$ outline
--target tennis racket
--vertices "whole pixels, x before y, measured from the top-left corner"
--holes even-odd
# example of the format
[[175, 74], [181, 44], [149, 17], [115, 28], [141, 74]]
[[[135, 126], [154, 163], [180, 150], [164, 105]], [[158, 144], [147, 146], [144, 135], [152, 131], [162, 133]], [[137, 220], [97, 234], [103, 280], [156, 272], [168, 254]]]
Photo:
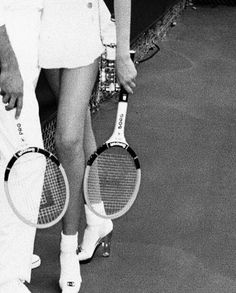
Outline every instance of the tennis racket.
[[19, 137], [21, 150], [20, 150], [13, 155], [6, 167], [4, 177], [4, 186], [7, 199], [12, 210], [19, 219], [28, 225], [38, 228], [48, 228], [59, 222], [65, 213], [67, 209], [69, 201], [69, 186], [65, 171], [57, 158], [51, 153], [41, 148], [28, 146], [27, 142], [24, 135], [24, 128], [22, 123], [19, 118], [16, 122], [16, 127]]
[[[89, 209], [97, 215], [103, 218], [115, 219], [120, 217], [126, 213], [132, 206], [137, 196], [141, 179], [141, 172], [139, 160], [135, 152], [126, 141], [124, 133], [128, 102], [128, 93], [121, 86], [115, 125], [113, 133], [111, 137], [90, 156], [85, 171], [83, 184], [85, 201]], [[96, 209], [96, 204], [102, 202], [103, 202], [104, 209]]]

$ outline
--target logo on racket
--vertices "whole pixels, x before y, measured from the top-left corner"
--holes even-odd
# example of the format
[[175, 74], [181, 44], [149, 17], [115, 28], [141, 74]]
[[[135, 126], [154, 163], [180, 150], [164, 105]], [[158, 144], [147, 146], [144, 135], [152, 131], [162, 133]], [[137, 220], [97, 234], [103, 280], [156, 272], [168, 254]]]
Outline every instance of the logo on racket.
[[122, 129], [123, 125], [123, 122], [124, 114], [120, 114], [119, 119], [118, 125], [118, 129]]
[[21, 123], [17, 123], [17, 127], [19, 135], [23, 135], [23, 132], [22, 128]]
[[17, 123], [17, 127], [18, 133], [20, 137], [22, 143], [25, 143], [25, 140], [23, 131], [21, 123]]

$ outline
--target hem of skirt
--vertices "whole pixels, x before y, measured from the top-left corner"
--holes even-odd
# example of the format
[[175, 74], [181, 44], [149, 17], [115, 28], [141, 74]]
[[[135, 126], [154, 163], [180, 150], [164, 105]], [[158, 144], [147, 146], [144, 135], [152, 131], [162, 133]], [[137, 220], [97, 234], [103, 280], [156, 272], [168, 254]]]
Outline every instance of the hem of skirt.
[[96, 59], [97, 60], [101, 56], [102, 52], [101, 53], [96, 56], [95, 56], [89, 60], [86, 61], [86, 62], [82, 60], [75, 62], [70, 62], [72, 63], [67, 62], [63, 63], [58, 61], [59, 62], [52, 63], [50, 59], [50, 62], [40, 62], [39, 64], [40, 68], [45, 69], [61, 69], [59, 68], [68, 69], [72, 69], [89, 66], [90, 65], [94, 63]]

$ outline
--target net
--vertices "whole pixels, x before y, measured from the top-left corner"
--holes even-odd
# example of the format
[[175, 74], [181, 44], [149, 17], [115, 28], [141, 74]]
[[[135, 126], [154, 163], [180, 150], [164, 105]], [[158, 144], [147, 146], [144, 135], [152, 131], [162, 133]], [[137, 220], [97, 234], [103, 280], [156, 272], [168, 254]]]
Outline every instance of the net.
[[44, 145], [44, 148], [48, 151], [54, 154], [56, 154], [55, 143], [55, 139], [56, 123], [57, 119], [56, 118], [57, 113], [55, 111], [42, 125], [42, 133]]

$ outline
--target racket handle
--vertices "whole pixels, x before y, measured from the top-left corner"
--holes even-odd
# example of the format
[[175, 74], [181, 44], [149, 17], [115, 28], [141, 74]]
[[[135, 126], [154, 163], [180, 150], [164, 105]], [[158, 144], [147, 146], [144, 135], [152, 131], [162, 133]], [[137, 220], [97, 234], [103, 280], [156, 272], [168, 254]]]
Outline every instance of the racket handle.
[[[120, 92], [119, 101], [122, 101], [127, 102], [128, 100], [128, 93], [122, 85], [120, 87]], [[130, 50], [130, 56], [132, 60], [133, 62], [134, 60], [135, 54], [135, 50]]]
[[121, 85], [120, 89], [119, 98], [119, 102], [128, 102], [128, 96], [129, 94], [128, 93], [122, 85]]

